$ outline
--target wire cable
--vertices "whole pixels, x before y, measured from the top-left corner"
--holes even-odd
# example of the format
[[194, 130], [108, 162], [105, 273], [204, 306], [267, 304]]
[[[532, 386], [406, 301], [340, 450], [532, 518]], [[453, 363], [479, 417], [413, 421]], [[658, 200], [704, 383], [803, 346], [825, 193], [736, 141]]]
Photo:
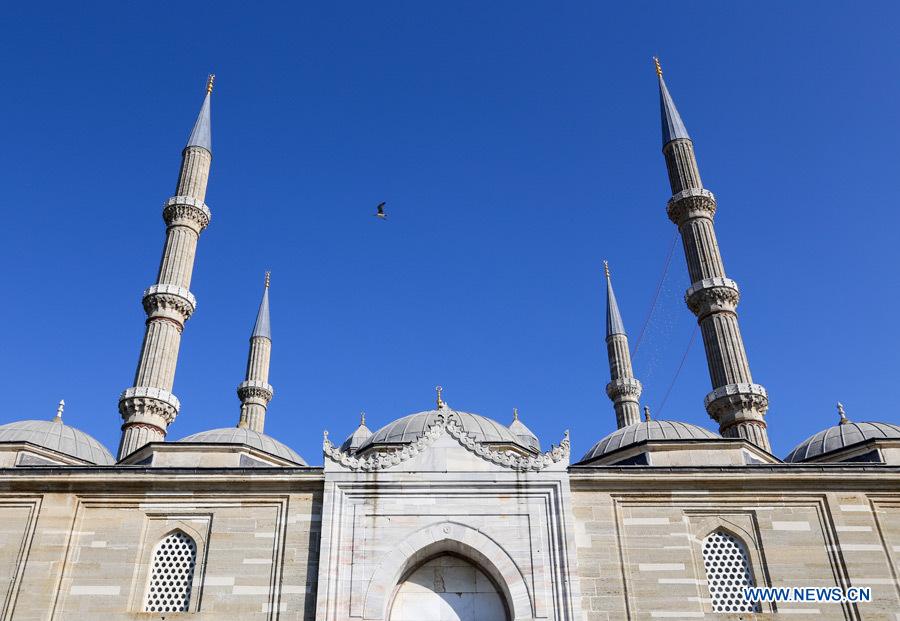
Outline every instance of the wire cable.
[[657, 409], [656, 415], [659, 416], [671, 391], [675, 384], [697, 335], [699, 328], [698, 324], [694, 329], [690, 341], [676, 373], [660, 405]]
[[635, 345], [632, 351], [631, 357], [633, 362], [640, 345], [659, 297], [660, 291], [671, 262], [671, 259], [676, 243], [679, 230], [676, 226], [673, 234], [666, 256], [664, 265], [657, 284], [653, 299]]

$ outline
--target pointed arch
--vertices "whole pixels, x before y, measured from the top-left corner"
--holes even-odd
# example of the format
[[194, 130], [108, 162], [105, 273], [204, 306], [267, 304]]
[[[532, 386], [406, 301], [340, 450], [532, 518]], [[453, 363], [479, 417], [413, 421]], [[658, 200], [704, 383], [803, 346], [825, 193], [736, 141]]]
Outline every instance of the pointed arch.
[[151, 562], [143, 612], [189, 612], [190, 602], [197, 557], [197, 542], [181, 529], [173, 529], [155, 545]]
[[505, 599], [509, 611], [513, 619], [530, 619], [534, 617], [532, 599], [523, 575], [513, 559], [494, 541], [482, 533], [465, 525], [449, 521], [445, 521], [421, 529], [396, 546], [382, 559], [373, 575], [366, 592], [364, 607], [364, 619], [386, 619], [393, 589], [413, 569], [429, 559], [444, 553], [454, 554], [469, 560], [488, 575], [499, 588], [500, 595]]

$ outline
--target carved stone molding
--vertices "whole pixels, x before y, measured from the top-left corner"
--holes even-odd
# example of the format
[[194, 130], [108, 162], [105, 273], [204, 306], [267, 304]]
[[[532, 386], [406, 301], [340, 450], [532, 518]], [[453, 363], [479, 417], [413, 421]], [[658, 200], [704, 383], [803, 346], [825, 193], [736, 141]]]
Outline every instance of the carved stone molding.
[[196, 298], [189, 290], [172, 284], [156, 284], [144, 291], [142, 301], [145, 311], [150, 318], [164, 317], [183, 322], [188, 320], [196, 308]]
[[258, 399], [266, 403], [270, 401], [273, 395], [273, 387], [267, 383], [257, 380], [248, 380], [241, 383], [237, 388], [237, 393], [242, 402], [251, 399]]
[[701, 188], [689, 188], [672, 196], [669, 200], [667, 206], [667, 213], [670, 219], [679, 227], [688, 220], [699, 217], [713, 218], [717, 208], [715, 198], [712, 192]]
[[701, 318], [711, 313], [722, 312], [733, 312], [738, 304], [740, 297], [740, 292], [736, 282], [728, 278], [714, 277], [693, 283], [685, 294], [685, 300], [688, 307], [695, 315]]
[[153, 387], [133, 387], [121, 392], [119, 399], [119, 411], [125, 421], [130, 424], [143, 423], [158, 427], [161, 418], [167, 425], [174, 421], [180, 408], [180, 402], [175, 396], [164, 390]]
[[635, 401], [639, 398], [642, 392], [642, 385], [639, 380], [632, 378], [621, 378], [612, 381], [607, 384], [606, 389], [607, 394], [611, 400], [615, 401], [619, 398], [624, 396], [633, 397]]
[[329, 441], [327, 430], [323, 443], [323, 451], [328, 458], [354, 471], [363, 471], [384, 470], [409, 460], [431, 446], [437, 438], [446, 433], [453, 437], [466, 449], [485, 460], [510, 469], [522, 471], [539, 471], [552, 464], [568, 458], [570, 453], [570, 444], [567, 430], [559, 446], [553, 446], [550, 451], [539, 455], [526, 457], [508, 452], [502, 452], [473, 439], [456, 423], [451, 414], [448, 420], [439, 415], [437, 422], [429, 427], [421, 438], [403, 447], [363, 457], [355, 457], [349, 453], [342, 451]]
[[753, 420], [762, 420], [768, 408], [769, 399], [766, 389], [758, 384], [746, 383], [739, 383], [722, 386], [709, 393], [703, 401], [709, 416], [721, 424], [732, 424], [732, 421]]
[[211, 213], [209, 209], [201, 200], [187, 196], [176, 196], [167, 200], [164, 205], [163, 218], [168, 226], [181, 225], [187, 226], [195, 230], [198, 234], [209, 225], [211, 218]]

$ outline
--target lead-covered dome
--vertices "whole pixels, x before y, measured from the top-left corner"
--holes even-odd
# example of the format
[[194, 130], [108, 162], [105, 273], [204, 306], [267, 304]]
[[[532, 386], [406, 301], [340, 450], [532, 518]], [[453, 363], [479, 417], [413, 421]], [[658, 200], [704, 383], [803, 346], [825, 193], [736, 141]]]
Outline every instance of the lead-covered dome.
[[442, 409], [417, 413], [398, 419], [375, 432], [357, 451], [361, 452], [373, 446], [404, 444], [415, 441], [424, 436], [425, 431], [437, 422], [440, 415], [445, 420], [454, 420], [470, 437], [478, 442], [508, 444], [523, 446], [521, 441], [505, 426], [483, 416], [449, 409]]
[[275, 456], [291, 461], [300, 465], [306, 466], [308, 464], [295, 451], [279, 441], [267, 435], [249, 429], [236, 427], [216, 429], [202, 432], [183, 438], [178, 442], [191, 443], [230, 444], [243, 444]]
[[900, 426], [887, 423], [873, 422], [862, 422], [856, 423], [843, 419], [841, 423], [817, 433], [800, 444], [785, 458], [785, 462], [794, 463], [804, 461], [863, 442], [876, 439], [900, 439]]
[[56, 419], [51, 421], [30, 420], [10, 423], [0, 426], [0, 442], [26, 442], [72, 457], [97, 465], [112, 465], [116, 462], [111, 453], [101, 444], [89, 435]]
[[630, 445], [649, 440], [699, 440], [722, 439], [720, 435], [701, 427], [678, 421], [660, 421], [653, 420], [637, 423], [618, 429], [601, 440], [585, 454], [581, 461], [588, 461]]

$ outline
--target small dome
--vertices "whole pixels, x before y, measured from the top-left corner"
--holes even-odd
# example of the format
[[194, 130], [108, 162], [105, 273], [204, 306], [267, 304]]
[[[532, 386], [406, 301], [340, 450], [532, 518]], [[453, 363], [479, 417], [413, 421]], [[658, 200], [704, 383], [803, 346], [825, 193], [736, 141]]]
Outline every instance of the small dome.
[[630, 425], [615, 431], [600, 441], [583, 457], [581, 461], [588, 461], [627, 446], [648, 440], [663, 440], [722, 439], [720, 435], [701, 427], [677, 421], [663, 421], [651, 420]]
[[539, 440], [531, 430], [516, 418], [509, 426], [510, 431], [518, 438], [520, 444], [527, 447], [535, 450], [539, 452], [541, 451]]
[[347, 452], [348, 451], [352, 452], [356, 450], [367, 440], [372, 436], [372, 432], [367, 427], [363, 421], [357, 428], [345, 441], [340, 447], [341, 451]]
[[112, 465], [116, 462], [111, 453], [101, 444], [89, 435], [75, 428], [54, 420], [50, 421], [30, 420], [10, 423], [0, 426], [0, 442], [26, 442], [98, 465]]
[[216, 444], [243, 444], [281, 458], [306, 466], [306, 462], [293, 450], [284, 444], [267, 435], [248, 429], [235, 427], [216, 429], [202, 432], [183, 438], [179, 442], [190, 442]]
[[847, 421], [819, 432], [806, 440], [799, 445], [785, 458], [785, 462], [794, 463], [803, 461], [871, 439], [900, 439], [900, 426], [886, 423], [872, 422], [865, 422], [855, 423]]
[[426, 430], [437, 422], [438, 416], [442, 416], [446, 419], [452, 419], [472, 438], [480, 442], [513, 444], [519, 446], [523, 446], [522, 442], [506, 427], [494, 421], [482, 416], [464, 412], [445, 409], [417, 413], [399, 419], [378, 430], [359, 448], [358, 453], [374, 445], [408, 443], [422, 438]]

